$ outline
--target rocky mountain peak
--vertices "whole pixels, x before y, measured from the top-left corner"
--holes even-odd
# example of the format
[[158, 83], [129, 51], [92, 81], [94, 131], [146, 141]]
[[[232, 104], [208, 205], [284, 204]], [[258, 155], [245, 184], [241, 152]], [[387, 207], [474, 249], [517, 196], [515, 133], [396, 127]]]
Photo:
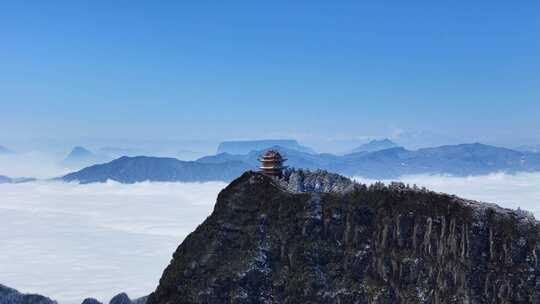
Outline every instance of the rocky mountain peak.
[[540, 301], [540, 260], [539, 225], [528, 214], [395, 183], [388, 186], [377, 184], [367, 187], [327, 173], [292, 172], [282, 181], [254, 172], [245, 173], [220, 193], [213, 212], [177, 249], [156, 290], [148, 299], [148, 304], [185, 303], [481, 303], [536, 303]]

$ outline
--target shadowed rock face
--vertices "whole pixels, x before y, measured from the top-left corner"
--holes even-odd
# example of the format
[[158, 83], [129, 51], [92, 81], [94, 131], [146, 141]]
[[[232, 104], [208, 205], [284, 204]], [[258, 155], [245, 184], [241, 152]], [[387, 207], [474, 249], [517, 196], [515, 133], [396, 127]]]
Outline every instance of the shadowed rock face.
[[147, 296], [146, 296], [132, 300], [129, 297], [126, 293], [120, 293], [114, 297], [110, 300], [109, 304], [145, 304], [147, 300]]
[[0, 284], [0, 304], [57, 304], [57, 302], [43, 296], [35, 294], [24, 294], [20, 293], [16, 290], [5, 286]]
[[410, 189], [400, 184], [367, 187], [349, 182], [346, 190], [327, 192], [298, 192], [298, 185], [289, 187], [286, 181], [277, 181], [257, 173], [247, 172], [220, 193], [213, 214], [183, 241], [174, 254], [172, 262], [165, 270], [156, 291], [148, 298], [148, 304], [215, 303], [504, 303], [540, 303], [540, 250], [538, 226], [534, 219], [523, 213], [432, 192]]
[[96, 299], [92, 298], [86, 298], [86, 300], [85, 298], [81, 304], [102, 304], [101, 302]]
[[[35, 294], [23, 294], [12, 288], [10, 288], [0, 284], [0, 304], [58, 304], [57, 302], [47, 297], [41, 295]], [[132, 300], [130, 299], [128, 295], [124, 293], [120, 293], [112, 298], [108, 304], [145, 304], [147, 300], [147, 296], [142, 297]], [[101, 302], [94, 298], [85, 298], [81, 304], [102, 304]]]

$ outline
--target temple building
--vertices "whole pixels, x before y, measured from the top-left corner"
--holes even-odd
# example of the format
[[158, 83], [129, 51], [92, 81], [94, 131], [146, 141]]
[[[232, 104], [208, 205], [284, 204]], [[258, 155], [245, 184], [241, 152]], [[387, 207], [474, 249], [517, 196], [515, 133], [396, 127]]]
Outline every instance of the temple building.
[[288, 159], [283, 158], [279, 152], [275, 150], [268, 150], [264, 155], [259, 158], [261, 164], [259, 168], [261, 172], [267, 175], [275, 177], [282, 177], [282, 171], [287, 167], [282, 164]]

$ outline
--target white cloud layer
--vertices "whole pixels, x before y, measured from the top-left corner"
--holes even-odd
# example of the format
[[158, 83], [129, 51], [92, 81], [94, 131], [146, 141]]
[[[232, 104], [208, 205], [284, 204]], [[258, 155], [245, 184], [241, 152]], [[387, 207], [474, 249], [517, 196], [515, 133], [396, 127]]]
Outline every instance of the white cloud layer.
[[0, 175], [11, 177], [23, 177], [46, 178], [58, 177], [70, 172], [70, 170], [60, 165], [60, 161], [61, 159], [45, 153], [35, 152], [28, 152], [28, 153], [0, 155]]
[[143, 183], [128, 185], [114, 183], [83, 185], [48, 182], [22, 184], [0, 184], [0, 283], [16, 288], [24, 292], [34, 292], [49, 296], [65, 304], [80, 303], [84, 297], [95, 297], [105, 302], [123, 290], [133, 297], [145, 296], [156, 287], [161, 274], [179, 243], [211, 213], [218, 193], [227, 184], [218, 182], [202, 183]]
[[[51, 182], [38, 182], [17, 185], [3, 184], [0, 189], [0, 282], [26, 292], [37, 292], [59, 300], [61, 304], [79, 304], [83, 298], [92, 296], [106, 302], [115, 294], [125, 291], [132, 297], [144, 296], [154, 289], [173, 252], [187, 234], [191, 232], [211, 213], [218, 193], [227, 184], [218, 182], [204, 183], [143, 183], [128, 185], [114, 183], [82, 185]], [[514, 175], [496, 174], [485, 176], [461, 178], [442, 176], [410, 176], [402, 178], [403, 182], [425, 186], [436, 191], [452, 193], [467, 198], [498, 203], [504, 207], [515, 208], [520, 207], [534, 212], [536, 217], [540, 219], [540, 173], [530, 174], [523, 173]], [[373, 181], [361, 179], [364, 183]]]

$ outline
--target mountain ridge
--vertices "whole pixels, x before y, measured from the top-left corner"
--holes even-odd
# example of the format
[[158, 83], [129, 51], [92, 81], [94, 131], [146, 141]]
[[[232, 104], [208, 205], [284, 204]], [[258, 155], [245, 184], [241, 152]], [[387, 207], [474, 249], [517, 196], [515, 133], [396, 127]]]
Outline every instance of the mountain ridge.
[[[515, 173], [520, 172], [540, 172], [540, 153], [523, 152], [476, 143], [472, 144], [451, 145], [415, 150], [408, 150], [402, 147], [397, 147], [371, 152], [357, 152], [341, 156], [330, 154], [312, 154], [276, 146], [270, 148], [281, 152], [288, 159], [286, 164], [293, 168], [314, 170], [321, 169], [349, 176], [355, 176], [376, 179], [395, 179], [405, 175], [426, 174], [444, 174], [456, 176], [467, 176], [482, 175], [499, 172]], [[194, 161], [182, 161], [173, 158], [151, 157], [144, 156], [119, 158], [108, 163], [91, 166], [61, 177], [65, 181], [79, 181], [84, 183], [103, 182], [109, 179], [125, 183], [144, 181], [211, 181], [215, 180], [230, 181], [247, 170], [256, 170], [259, 164], [258, 158], [266, 151], [261, 150], [242, 155], [225, 153], [200, 158]]]
[[81, 183], [104, 182], [111, 180], [123, 183], [131, 183], [147, 181], [170, 182], [177, 181], [190, 182], [213, 181], [224, 181], [231, 180], [249, 168], [242, 162], [231, 161], [215, 164], [206, 164], [189, 161], [181, 161], [174, 158], [141, 156], [131, 157], [124, 156], [108, 163], [95, 165], [83, 169], [63, 176], [60, 179], [67, 182], [77, 181]]
[[383, 139], [377, 140], [377, 139], [369, 141], [369, 142], [361, 145], [353, 149], [350, 153], [365, 152], [372, 152], [398, 147], [400, 146], [387, 138]]

